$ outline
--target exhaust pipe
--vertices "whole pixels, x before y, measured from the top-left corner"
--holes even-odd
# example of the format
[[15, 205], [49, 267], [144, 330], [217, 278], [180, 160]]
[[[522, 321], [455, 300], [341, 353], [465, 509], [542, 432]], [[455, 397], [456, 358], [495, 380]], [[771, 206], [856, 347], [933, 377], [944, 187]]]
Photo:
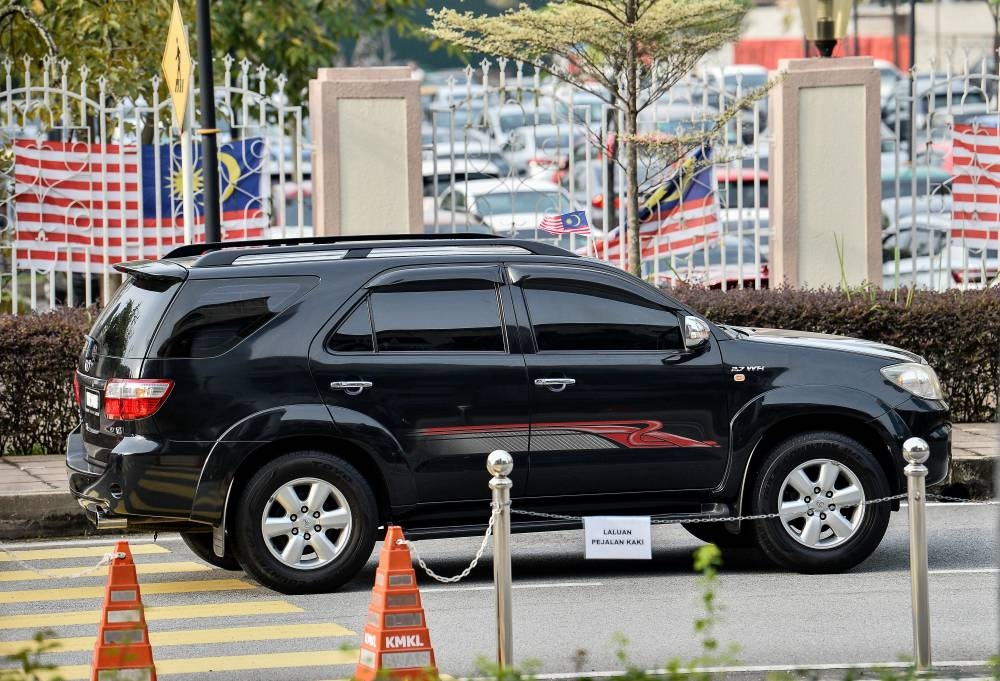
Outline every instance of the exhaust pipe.
[[110, 517], [104, 515], [101, 511], [96, 512], [96, 528], [100, 530], [122, 530], [127, 529], [128, 522], [127, 518], [114, 516]]

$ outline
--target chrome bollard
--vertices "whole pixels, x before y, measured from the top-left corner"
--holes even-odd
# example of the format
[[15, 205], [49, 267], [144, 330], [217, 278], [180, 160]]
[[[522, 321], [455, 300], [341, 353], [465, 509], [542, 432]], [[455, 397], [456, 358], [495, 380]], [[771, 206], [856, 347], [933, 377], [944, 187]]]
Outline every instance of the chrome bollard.
[[498, 512], [493, 528], [494, 546], [493, 558], [496, 600], [497, 637], [497, 664], [501, 670], [509, 668], [513, 659], [511, 590], [512, 584], [510, 547], [510, 489], [513, 483], [508, 476], [513, 468], [513, 460], [509, 452], [502, 450], [495, 450], [488, 456], [487, 469], [493, 476], [489, 483], [492, 494], [493, 503]]
[[929, 446], [922, 438], [909, 438], [903, 444], [903, 455], [907, 462], [904, 472], [907, 478], [910, 555], [911, 595], [913, 626], [914, 663], [918, 672], [931, 668], [929, 595], [928, 586], [928, 566], [926, 524], [926, 499], [925, 480], [928, 470], [924, 463], [929, 458]]

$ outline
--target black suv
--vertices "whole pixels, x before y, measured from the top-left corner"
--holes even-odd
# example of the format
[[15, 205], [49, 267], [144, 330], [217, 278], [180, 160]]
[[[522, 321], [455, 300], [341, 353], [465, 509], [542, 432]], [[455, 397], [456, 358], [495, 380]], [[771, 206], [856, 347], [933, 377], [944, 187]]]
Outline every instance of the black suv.
[[[76, 377], [82, 424], [68, 439], [69, 487], [98, 525], [178, 529], [198, 556], [217, 566], [244, 570], [282, 593], [330, 590], [350, 579], [369, 558], [380, 526], [392, 520], [415, 539], [482, 533], [489, 513], [485, 457], [494, 448], [513, 453], [514, 508], [573, 515], [629, 514], [691, 519], [780, 511], [781, 518], [744, 524], [737, 521], [685, 525], [695, 536], [725, 546], [758, 546], [780, 566], [806, 573], [849, 569], [872, 553], [886, 531], [891, 505], [864, 503], [905, 489], [900, 446], [911, 435], [930, 442], [930, 484], [947, 475], [951, 426], [935, 373], [920, 357], [890, 346], [843, 337], [715, 325], [640, 279], [549, 245], [469, 234], [458, 237], [342, 237], [184, 246], [162, 259], [118, 265], [128, 277], [86, 338]], [[579, 528], [579, 523], [515, 515], [515, 532]]]

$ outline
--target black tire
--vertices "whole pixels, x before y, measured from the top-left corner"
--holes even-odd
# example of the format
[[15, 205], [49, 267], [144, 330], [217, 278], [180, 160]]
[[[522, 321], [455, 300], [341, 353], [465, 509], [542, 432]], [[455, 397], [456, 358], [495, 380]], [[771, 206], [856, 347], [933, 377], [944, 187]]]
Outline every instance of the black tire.
[[[811, 501], [813, 517], [802, 516], [786, 526], [780, 518], [756, 521], [753, 526], [762, 552], [780, 567], [806, 574], [837, 573], [850, 569], [870, 556], [878, 546], [887, 529], [890, 512], [889, 504], [844, 504], [835, 512], [858, 524], [852, 531], [845, 531], [846, 539], [841, 539], [820, 515], [833, 518], [833, 512], [818, 507], [833, 499], [825, 499], [827, 490], [821, 490], [820, 496], [806, 496], [796, 491], [789, 485], [784, 492], [786, 501]], [[811, 432], [792, 437], [775, 447], [756, 476], [753, 497], [754, 514], [777, 512], [779, 505], [779, 495], [786, 478], [797, 468], [815, 460], [832, 461], [855, 476], [867, 500], [888, 496], [888, 484], [883, 470], [873, 454], [855, 440], [834, 432]], [[826, 548], [810, 547], [791, 534], [797, 531], [799, 538], [806, 533], [806, 522], [816, 523], [822, 528], [819, 542], [841, 542]], [[840, 472], [833, 487], [842, 492], [850, 481], [846, 473]], [[811, 480], [818, 480], [819, 464], [804, 469], [816, 473], [806, 473]]]
[[753, 548], [757, 546], [757, 539], [752, 527], [747, 523], [743, 523], [740, 533], [735, 534], [730, 532], [724, 527], [725, 523], [721, 522], [682, 524], [682, 527], [699, 540], [716, 545], [721, 548]]
[[[234, 519], [232, 539], [236, 555], [246, 571], [263, 585], [285, 594], [330, 592], [349, 581], [364, 565], [370, 556], [375, 543], [378, 518], [376, 501], [369, 485], [359, 471], [343, 459], [322, 451], [309, 450], [289, 453], [267, 462], [249, 481], [241, 494]], [[302, 478], [314, 479], [327, 483], [341, 494], [350, 513], [350, 526], [339, 553], [327, 563], [308, 569], [287, 564], [271, 553], [276, 544], [265, 541], [262, 528], [263, 515], [284, 485]], [[343, 530], [329, 529], [321, 532], [335, 543], [341, 540]], [[302, 556], [322, 561], [316, 550], [308, 546]], [[295, 536], [308, 537], [309, 528], [303, 527]]]
[[214, 553], [213, 544], [213, 536], [211, 532], [182, 532], [181, 537], [186, 546], [201, 560], [215, 567], [231, 571], [241, 571], [242, 567], [233, 553], [231, 547], [227, 547], [226, 555], [220, 558]]

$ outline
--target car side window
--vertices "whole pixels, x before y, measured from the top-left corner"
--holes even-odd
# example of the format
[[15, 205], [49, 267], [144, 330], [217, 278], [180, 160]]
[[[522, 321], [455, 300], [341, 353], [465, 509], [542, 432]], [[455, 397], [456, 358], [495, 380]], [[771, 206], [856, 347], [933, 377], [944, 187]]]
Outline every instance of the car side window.
[[677, 315], [661, 306], [627, 290], [608, 284], [559, 278], [532, 277], [521, 283], [538, 351], [654, 351], [683, 349], [682, 335]]
[[494, 282], [473, 280], [415, 282], [405, 285], [375, 290], [370, 297], [377, 352], [422, 351], [481, 352], [505, 352], [505, 346], [497, 286]]
[[366, 298], [342, 321], [330, 338], [328, 345], [328, 349], [333, 352], [374, 352], [374, 337], [372, 331], [369, 302]]

